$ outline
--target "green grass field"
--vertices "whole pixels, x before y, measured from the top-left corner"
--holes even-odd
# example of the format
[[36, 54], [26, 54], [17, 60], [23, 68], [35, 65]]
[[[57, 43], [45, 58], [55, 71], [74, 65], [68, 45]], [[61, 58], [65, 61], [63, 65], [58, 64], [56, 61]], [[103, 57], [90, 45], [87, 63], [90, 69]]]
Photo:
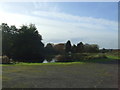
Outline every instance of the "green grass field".
[[60, 62], [54, 63], [24, 63], [12, 64], [8, 64], [2, 65], [2, 82], [3, 88], [117, 88], [118, 86], [118, 65], [115, 57], [112, 56], [107, 59], [98, 60], [94, 60], [90, 62], [70, 62], [64, 63]]

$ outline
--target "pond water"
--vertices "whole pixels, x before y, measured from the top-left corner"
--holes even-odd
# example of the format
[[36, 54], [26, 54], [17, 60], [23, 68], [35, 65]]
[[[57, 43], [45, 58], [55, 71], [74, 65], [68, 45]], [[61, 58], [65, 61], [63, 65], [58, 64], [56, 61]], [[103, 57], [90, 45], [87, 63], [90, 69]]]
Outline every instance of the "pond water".
[[53, 56], [48, 56], [44, 59], [42, 63], [51, 63], [55, 62], [64, 61], [67, 59], [70, 60], [71, 59], [71, 55], [65, 55], [67, 56], [63, 55], [59, 55], [61, 54]]
[[49, 61], [46, 59], [41, 63], [52, 63], [57, 61], [53, 58], [51, 61]]

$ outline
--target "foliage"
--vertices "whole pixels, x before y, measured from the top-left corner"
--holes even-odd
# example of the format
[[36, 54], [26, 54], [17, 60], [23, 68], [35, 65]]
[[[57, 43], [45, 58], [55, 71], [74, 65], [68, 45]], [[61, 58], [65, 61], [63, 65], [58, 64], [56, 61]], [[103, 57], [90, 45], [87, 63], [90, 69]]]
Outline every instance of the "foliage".
[[54, 47], [54, 44], [48, 43], [45, 48], [46, 56], [53, 55], [57, 54], [57, 52]]
[[44, 44], [41, 42], [42, 38], [40, 34], [38, 32], [34, 24], [30, 24], [29, 26], [25, 25], [22, 25], [19, 30], [14, 26], [9, 27], [7, 24], [3, 23], [2, 22], [2, 26], [1, 24], [0, 27], [2, 31], [2, 41], [3, 55], [7, 55], [10, 58], [21, 61], [26, 62], [41, 62], [41, 61], [44, 57]]
[[64, 54], [65, 52], [65, 43], [58, 43], [60, 44], [56, 44], [55, 43], [54, 48], [58, 55], [59, 54]]
[[68, 40], [65, 46], [65, 49], [66, 53], [72, 52], [71, 51], [71, 44], [70, 40]]
[[2, 61], [3, 59], [2, 63], [5, 64], [9, 64], [10, 63], [10, 59], [6, 56], [2, 56]]
[[[41, 62], [46, 58], [50, 60], [55, 55], [58, 55], [58, 60], [59, 61], [67, 62], [72, 61], [88, 60], [91, 59], [98, 58], [98, 57], [88, 54], [89, 53], [98, 53], [99, 51], [99, 46], [96, 44], [83, 44], [83, 42], [78, 43], [76, 46], [74, 43], [72, 47], [71, 42], [69, 39], [66, 43], [60, 43], [55, 45], [51, 43], [48, 43], [44, 48], [44, 44], [42, 42], [42, 36], [39, 34], [37, 29], [35, 25], [34, 24], [26, 25], [22, 25], [19, 29], [14, 26], [15, 25], [9, 26], [5, 23], [2, 23], [0, 26], [0, 32], [2, 32], [2, 43], [3, 55], [5, 55], [11, 58], [15, 61], [15, 60], [19, 62]], [[62, 55], [60, 57], [58, 54]], [[104, 58], [106, 57], [98, 56]]]
[[82, 42], [81, 42], [77, 44], [77, 53], [83, 53], [84, 49], [84, 46]]
[[88, 44], [85, 44], [84, 47], [84, 52], [89, 53], [94, 53], [99, 52], [99, 46], [96, 44], [90, 44], [92, 45]]
[[67, 54], [63, 55], [58, 55], [54, 58], [58, 61], [56, 62], [70, 62], [83, 61], [81, 62], [89, 60], [90, 61], [97, 59], [102, 60], [103, 59], [107, 59], [107, 56], [104, 54], [98, 53], [100, 54], [96, 53], [72, 53], [71, 55]]
[[71, 56], [69, 55], [58, 55], [55, 57], [57, 63], [58, 62], [73, 62], [73, 60]]
[[74, 53], [98, 53], [99, 51], [99, 46], [96, 44], [84, 44], [81, 42], [77, 44], [77, 47], [74, 43], [72, 47], [71, 45], [71, 52]]
[[71, 51], [72, 53], [76, 53], [77, 51], [77, 47], [74, 43], [72, 47], [71, 46]]
[[0, 57], [2, 54], [2, 32], [0, 28]]

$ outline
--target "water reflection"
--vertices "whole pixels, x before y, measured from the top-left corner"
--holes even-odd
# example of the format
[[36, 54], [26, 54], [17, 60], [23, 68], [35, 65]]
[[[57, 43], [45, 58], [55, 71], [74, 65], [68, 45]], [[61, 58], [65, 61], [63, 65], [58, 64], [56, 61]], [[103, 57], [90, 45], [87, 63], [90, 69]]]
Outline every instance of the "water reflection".
[[48, 61], [46, 59], [42, 62], [44, 63], [48, 63]]
[[46, 63], [59, 62], [67, 62], [72, 60], [71, 55], [56, 55], [54, 56], [47, 56], [43, 62], [41, 63]]
[[46, 59], [42, 62], [45, 63], [51, 63], [55, 62], [55, 59], [50, 60], [52, 61]]

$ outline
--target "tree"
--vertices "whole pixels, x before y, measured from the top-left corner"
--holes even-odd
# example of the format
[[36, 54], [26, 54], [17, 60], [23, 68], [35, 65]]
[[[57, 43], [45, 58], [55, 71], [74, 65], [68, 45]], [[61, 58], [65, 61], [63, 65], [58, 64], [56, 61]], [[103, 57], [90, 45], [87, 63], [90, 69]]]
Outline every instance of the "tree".
[[53, 48], [53, 44], [49, 43], [46, 45], [46, 48], [52, 49]]
[[99, 52], [99, 46], [96, 44], [90, 44], [92, 45], [89, 44], [85, 44], [84, 47], [85, 52], [90, 53], [94, 53]]
[[60, 44], [55, 44], [53, 48], [55, 49], [57, 55], [58, 54], [64, 54], [65, 52], [65, 43], [58, 43]]
[[13, 35], [19, 32], [18, 31], [18, 30], [15, 25], [11, 25], [10, 28], [10, 33]]
[[84, 50], [84, 46], [82, 42], [81, 42], [77, 44], [77, 52], [79, 53], [83, 53]]
[[92, 43], [90, 52], [96, 53], [99, 52], [99, 46], [97, 44], [93, 44]]
[[[41, 42], [42, 38], [42, 37], [38, 32], [35, 26], [35, 25], [32, 24], [28, 26], [23, 25], [23, 27], [22, 25], [20, 30], [19, 28], [19, 33], [16, 39], [17, 39], [15, 45], [16, 49], [14, 50], [16, 50], [14, 54], [15, 56], [15, 58], [20, 59], [27, 60], [31, 60], [28, 62], [39, 62], [41, 58], [42, 60], [44, 56], [44, 44]], [[35, 59], [38, 60], [39, 58], [39, 61], [35, 61]]]
[[74, 43], [71, 49], [72, 53], [76, 53], [77, 51], [77, 47]]
[[2, 56], [2, 32], [0, 28], [0, 56]]
[[54, 44], [48, 43], [45, 48], [47, 56], [48, 55], [52, 55], [56, 54], [56, 50], [54, 48]]
[[0, 30], [2, 31], [2, 53], [3, 55], [7, 55], [9, 58], [10, 56], [11, 53], [10, 53], [12, 45], [13, 45], [11, 39], [12, 41], [12, 37], [11, 33], [10, 28], [6, 23], [2, 23], [0, 26]]
[[65, 46], [65, 49], [66, 53], [72, 52], [71, 51], [71, 44], [70, 40], [68, 40]]
[[38, 33], [37, 29], [34, 24], [30, 24], [29, 26], [25, 25], [23, 25], [19, 28], [21, 29], [18, 29], [14, 26], [9, 27], [8, 25], [3, 23], [1, 26], [0, 26], [3, 33], [3, 41], [2, 39], [3, 45], [3, 54], [16, 60], [28, 62], [41, 62], [44, 57], [44, 44], [40, 41], [42, 40], [42, 36]]
[[101, 51], [102, 53], [106, 53], [107, 51], [104, 47]]

